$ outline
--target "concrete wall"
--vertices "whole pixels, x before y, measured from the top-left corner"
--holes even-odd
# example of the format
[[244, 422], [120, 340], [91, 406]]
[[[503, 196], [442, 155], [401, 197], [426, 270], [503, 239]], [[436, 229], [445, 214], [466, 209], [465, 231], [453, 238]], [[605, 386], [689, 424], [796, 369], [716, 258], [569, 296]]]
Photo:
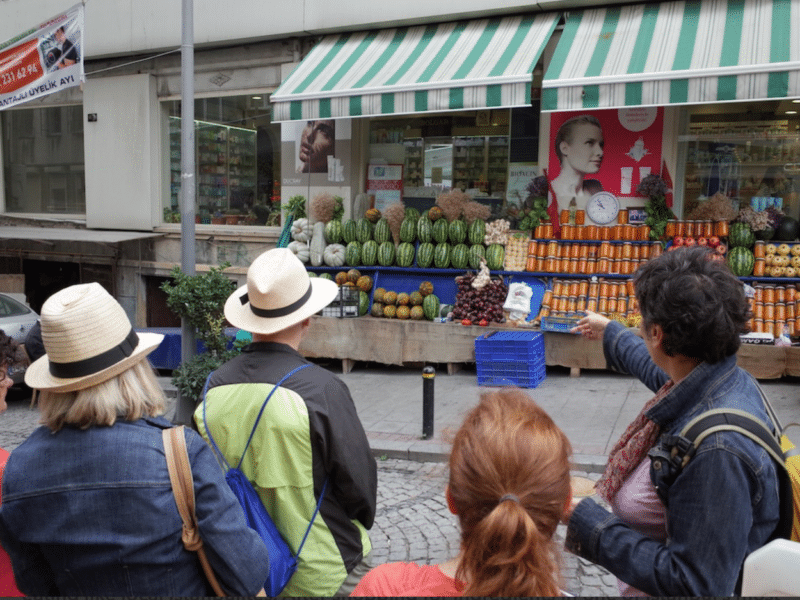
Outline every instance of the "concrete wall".
[[[422, 0], [376, 3], [372, 0], [350, 0], [345, 3], [332, 4], [326, 0], [302, 0], [295, 2], [265, 2], [261, 0], [194, 0], [194, 29], [196, 46], [203, 46], [311, 35], [343, 30], [371, 28], [469, 18], [491, 14], [564, 10], [568, 8], [625, 3], [634, 3], [629, 0], [541, 0], [537, 2], [513, 0], [500, 3], [489, 0], [440, 0], [433, 2]], [[181, 41], [181, 0], [97, 0], [86, 3], [86, 55], [89, 59], [179, 47]], [[63, 11], [67, 5], [61, 0], [0, 0], [0, 41], [6, 40]]]

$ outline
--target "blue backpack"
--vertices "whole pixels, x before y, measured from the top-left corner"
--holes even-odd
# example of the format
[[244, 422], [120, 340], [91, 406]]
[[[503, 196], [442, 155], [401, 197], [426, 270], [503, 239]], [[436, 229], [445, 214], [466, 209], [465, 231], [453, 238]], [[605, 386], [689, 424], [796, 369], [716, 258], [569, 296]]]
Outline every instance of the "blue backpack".
[[295, 556], [281, 535], [252, 485], [240, 468], [263, 412], [268, 402], [275, 391], [282, 383], [297, 372], [311, 365], [306, 364], [292, 370], [277, 382], [266, 398], [257, 417], [241, 458], [235, 468], [231, 466], [214, 441], [206, 421], [206, 395], [211, 374], [207, 378], [203, 392], [203, 423], [212, 447], [219, 459], [227, 469], [225, 477], [228, 484], [234, 493], [242, 507], [249, 527], [258, 533], [267, 547], [270, 563], [269, 575], [264, 585], [266, 595], [273, 597], [278, 596], [286, 586], [298, 568], [298, 558], [318, 512], [325, 493], [328, 482], [326, 477], [315, 511]]

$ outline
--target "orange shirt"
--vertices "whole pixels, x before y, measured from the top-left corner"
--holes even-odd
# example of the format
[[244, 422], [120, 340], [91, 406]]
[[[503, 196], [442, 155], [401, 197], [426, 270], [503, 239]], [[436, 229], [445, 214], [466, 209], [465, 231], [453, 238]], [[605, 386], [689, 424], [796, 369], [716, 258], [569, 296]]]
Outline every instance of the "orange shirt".
[[350, 596], [408, 596], [412, 597], [429, 596], [440, 597], [461, 596], [465, 584], [446, 575], [436, 566], [422, 565], [398, 562], [381, 565], [369, 571], [360, 581]]

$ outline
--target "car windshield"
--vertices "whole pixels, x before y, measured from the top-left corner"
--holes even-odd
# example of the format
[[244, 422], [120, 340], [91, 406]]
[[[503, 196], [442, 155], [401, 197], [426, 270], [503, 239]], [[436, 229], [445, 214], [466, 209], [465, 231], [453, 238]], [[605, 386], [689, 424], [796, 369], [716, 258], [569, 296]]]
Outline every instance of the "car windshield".
[[28, 314], [32, 311], [23, 304], [8, 296], [0, 295], [0, 317], [20, 316]]

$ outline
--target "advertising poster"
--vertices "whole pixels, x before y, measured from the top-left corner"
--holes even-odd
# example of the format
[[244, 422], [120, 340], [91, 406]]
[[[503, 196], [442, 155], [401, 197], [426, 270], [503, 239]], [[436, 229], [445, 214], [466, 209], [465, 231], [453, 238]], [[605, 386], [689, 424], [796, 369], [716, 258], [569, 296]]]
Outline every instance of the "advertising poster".
[[83, 50], [84, 9], [81, 3], [38, 26], [0, 44], [0, 110], [80, 84], [84, 78]]
[[403, 165], [377, 165], [371, 164], [368, 167], [367, 182], [367, 193], [374, 198], [374, 207], [381, 211], [385, 210], [388, 206], [402, 200], [403, 182]]
[[287, 186], [309, 184], [316, 187], [321, 186], [341, 187], [349, 185], [349, 174], [345, 158], [349, 155], [351, 135], [351, 127], [348, 120], [319, 119], [281, 124], [282, 162], [282, 185]]
[[575, 111], [551, 114], [548, 179], [551, 185], [551, 195], [555, 194], [559, 211], [567, 208], [574, 197], [578, 209], [585, 209], [588, 199], [595, 193], [601, 191], [609, 192], [622, 200], [637, 197], [636, 189], [640, 181], [649, 173], [660, 174], [661, 166], [663, 130], [663, 107], [637, 107], [622, 109]]

